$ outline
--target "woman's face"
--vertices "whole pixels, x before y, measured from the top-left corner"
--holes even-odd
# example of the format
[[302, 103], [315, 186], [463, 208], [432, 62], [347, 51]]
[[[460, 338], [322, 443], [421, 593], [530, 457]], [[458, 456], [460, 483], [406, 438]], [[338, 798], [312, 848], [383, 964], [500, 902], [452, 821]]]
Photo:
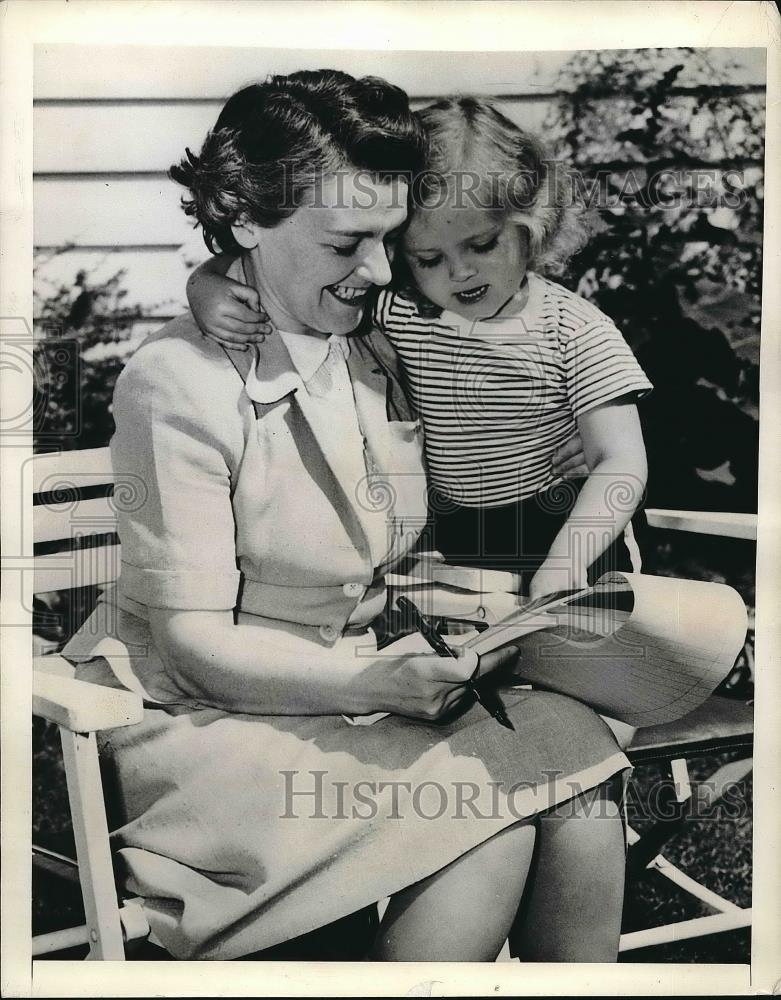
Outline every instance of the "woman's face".
[[375, 181], [366, 173], [347, 169], [324, 179], [293, 214], [271, 229], [251, 223], [232, 227], [235, 238], [248, 252], [250, 267], [264, 307], [276, 327], [285, 331], [346, 334], [359, 326], [371, 289], [389, 283], [391, 244], [407, 218], [407, 184], [402, 180]]

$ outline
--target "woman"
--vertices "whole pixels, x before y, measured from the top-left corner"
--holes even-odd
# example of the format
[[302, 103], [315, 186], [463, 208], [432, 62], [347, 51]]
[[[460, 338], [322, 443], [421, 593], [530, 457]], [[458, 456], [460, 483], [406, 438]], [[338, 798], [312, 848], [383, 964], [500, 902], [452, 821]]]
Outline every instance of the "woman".
[[[172, 172], [192, 193], [186, 209], [202, 224], [207, 242], [241, 255], [230, 275], [258, 289], [273, 323], [259, 370], [253, 355], [204, 340], [190, 316], [181, 317], [147, 340], [128, 363], [115, 388], [114, 472], [143, 485], [135, 508], [120, 513], [123, 567], [117, 586], [66, 649], [81, 677], [141, 691], [147, 706], [142, 724], [107, 735], [103, 748], [115, 767], [124, 819], [114, 835], [127, 888], [142, 898], [154, 935], [177, 958], [234, 958], [275, 945], [390, 896], [371, 957], [380, 960], [494, 960], [508, 934], [516, 954], [529, 959], [603, 961], [616, 957], [623, 885], [623, 831], [605, 783], [628, 765], [608, 729], [591, 710], [562, 696], [517, 690], [503, 695], [514, 733], [471, 704], [466, 683], [477, 665], [474, 654], [447, 660], [419, 650], [378, 652], [370, 625], [385, 608], [384, 574], [409, 550], [426, 518], [420, 434], [398, 380], [394, 354], [379, 334], [356, 335], [372, 288], [389, 282], [388, 244], [406, 221], [407, 182], [421, 162], [421, 137], [403, 92], [382, 81], [323, 70], [277, 77], [239, 92], [228, 101], [201, 151]], [[345, 716], [391, 712], [373, 726], [349, 725]], [[482, 674], [505, 664], [506, 650], [481, 660]]]

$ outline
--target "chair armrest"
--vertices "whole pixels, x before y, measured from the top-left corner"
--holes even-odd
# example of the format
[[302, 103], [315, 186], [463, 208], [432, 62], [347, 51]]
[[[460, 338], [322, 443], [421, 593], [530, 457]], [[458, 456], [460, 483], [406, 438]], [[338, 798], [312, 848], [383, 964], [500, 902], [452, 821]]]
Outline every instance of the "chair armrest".
[[51, 672], [53, 664], [44, 662], [60, 658], [42, 657], [34, 659], [33, 682], [33, 714], [78, 733], [86, 733], [132, 725], [140, 722], [143, 716], [142, 699], [138, 694], [121, 689], [101, 686]]
[[757, 538], [757, 515], [749, 513], [671, 510], [652, 508], [646, 508], [645, 513], [649, 526], [659, 528], [754, 540]]

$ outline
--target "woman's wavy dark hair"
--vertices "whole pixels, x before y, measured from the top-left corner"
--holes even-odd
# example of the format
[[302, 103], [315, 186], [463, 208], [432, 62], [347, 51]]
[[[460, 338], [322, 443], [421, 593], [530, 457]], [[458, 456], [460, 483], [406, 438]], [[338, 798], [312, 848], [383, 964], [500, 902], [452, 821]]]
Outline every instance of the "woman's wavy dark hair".
[[347, 166], [368, 172], [378, 180], [417, 175], [422, 165], [425, 140], [420, 122], [412, 112], [405, 91], [375, 76], [358, 79], [337, 70], [323, 69], [269, 77], [265, 82], [249, 85], [229, 98], [197, 157], [186, 149], [186, 156], [169, 170], [170, 177], [190, 190], [190, 197], [181, 199], [184, 210], [200, 224], [209, 251], [241, 252], [230, 228], [243, 217], [261, 226], [273, 227], [300, 207], [305, 192], [326, 174]]
[[[443, 192], [449, 196], [455, 190], [472, 191], [481, 204], [509, 212], [529, 234], [529, 268], [545, 274], [561, 274], [569, 258], [586, 243], [589, 229], [574, 172], [552, 158], [539, 138], [521, 128], [499, 111], [489, 99], [466, 95], [455, 95], [421, 109], [417, 114], [426, 134], [427, 148], [425, 167], [412, 189], [413, 210], [441, 203]], [[397, 254], [394, 264], [394, 285], [415, 301], [426, 315], [438, 316], [441, 310], [427, 300], [417, 288], [402, 254]]]

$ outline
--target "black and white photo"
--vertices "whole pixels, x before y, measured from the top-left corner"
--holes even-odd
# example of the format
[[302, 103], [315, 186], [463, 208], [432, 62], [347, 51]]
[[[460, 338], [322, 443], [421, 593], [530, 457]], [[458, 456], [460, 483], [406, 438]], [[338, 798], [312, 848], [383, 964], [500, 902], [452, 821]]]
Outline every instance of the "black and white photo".
[[[427, 4], [298, 4], [299, 10], [340, 19], [318, 42], [296, 36], [295, 4], [170, 4], [200, 27], [230, 25], [234, 38], [157, 36], [30, 37], [30, 262], [16, 294], [4, 276], [2, 364], [15, 404], [3, 418], [5, 644], [27, 635], [32, 721], [12, 726], [32, 764], [27, 786], [33, 858], [12, 940], [28, 937], [34, 982], [57, 968], [124, 963], [131, 977], [235, 965], [251, 995], [263, 995], [277, 970], [345, 969], [334, 996], [372, 970], [418, 995], [445, 995], [493, 969], [505, 993], [588, 967], [631, 994], [648, 973], [710, 976], [714, 991], [771, 974], [772, 797], [774, 616], [774, 422], [777, 328], [768, 264], [777, 255], [768, 74], [779, 53], [761, 38], [716, 46], [693, 31], [661, 45], [571, 39], [563, 4], [440, 4], [446, 38], [468, 37], [470, 15], [500, 36], [503, 10], [514, 24], [501, 48], [433, 41]], [[418, 44], [382, 42], [382, 10]], [[24, 500], [18, 535], [5, 534], [13, 493]], [[630, 17], [629, 4], [594, 3], [595, 15]], [[91, 13], [54, 4], [65, 25]], [[367, 31], [350, 43], [349, 12]], [[276, 19], [274, 43], [263, 39], [264, 19]]]

